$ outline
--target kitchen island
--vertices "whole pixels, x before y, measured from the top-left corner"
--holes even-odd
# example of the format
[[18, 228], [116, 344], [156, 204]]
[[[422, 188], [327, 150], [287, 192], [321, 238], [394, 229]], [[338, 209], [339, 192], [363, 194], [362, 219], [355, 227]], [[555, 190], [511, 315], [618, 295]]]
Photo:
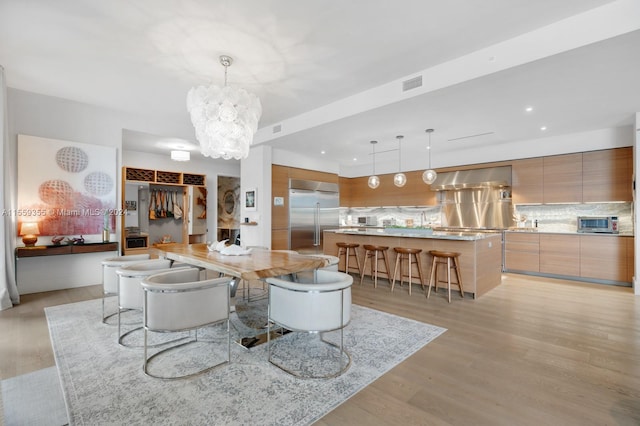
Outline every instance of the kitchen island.
[[[502, 233], [466, 232], [450, 232], [415, 229], [390, 228], [384, 229], [359, 229], [341, 229], [324, 231], [324, 239], [323, 250], [325, 254], [336, 256], [338, 251], [336, 242], [347, 242], [361, 244], [357, 250], [362, 263], [364, 259], [364, 250], [362, 246], [366, 244], [385, 246], [389, 247], [388, 255], [392, 275], [395, 262], [395, 256], [394, 247], [418, 248], [422, 250], [420, 258], [425, 276], [424, 279], [425, 289], [428, 285], [429, 275], [432, 264], [432, 257], [427, 252], [431, 250], [452, 251], [461, 253], [459, 260], [463, 286], [465, 293], [470, 293], [475, 298], [481, 296], [501, 283], [502, 263]], [[344, 263], [341, 258], [340, 270], [344, 270]], [[419, 279], [414, 279], [413, 283], [419, 283]], [[369, 276], [369, 267], [365, 273]], [[443, 270], [439, 277], [443, 276]]]

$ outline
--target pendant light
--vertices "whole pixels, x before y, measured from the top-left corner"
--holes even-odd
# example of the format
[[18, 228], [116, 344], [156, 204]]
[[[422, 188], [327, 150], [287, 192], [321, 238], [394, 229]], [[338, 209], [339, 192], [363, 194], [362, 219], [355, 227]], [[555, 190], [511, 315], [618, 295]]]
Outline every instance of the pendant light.
[[370, 142], [372, 146], [373, 164], [373, 174], [369, 177], [368, 182], [368, 186], [372, 189], [376, 189], [380, 184], [380, 178], [376, 175], [375, 170], [375, 146], [378, 142], [374, 140]]
[[429, 139], [428, 152], [429, 150], [429, 168], [423, 172], [422, 177], [423, 181], [427, 184], [432, 184], [435, 180], [437, 176], [436, 171], [431, 168], [431, 135], [435, 129], [426, 129]]
[[407, 180], [406, 176], [405, 174], [401, 172], [401, 140], [402, 140], [404, 136], [400, 135], [396, 136], [396, 138], [398, 141], [399, 163], [399, 171], [398, 173], [394, 175], [394, 185], [398, 187], [402, 187], [406, 184]]

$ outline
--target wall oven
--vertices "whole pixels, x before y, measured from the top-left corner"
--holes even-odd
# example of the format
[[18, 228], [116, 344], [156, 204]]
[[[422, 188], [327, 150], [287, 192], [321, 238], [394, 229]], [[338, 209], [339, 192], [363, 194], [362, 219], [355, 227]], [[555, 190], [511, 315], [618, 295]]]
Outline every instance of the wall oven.
[[577, 232], [584, 233], [609, 233], [614, 234], [618, 233], [618, 216], [579, 216], [577, 219]]

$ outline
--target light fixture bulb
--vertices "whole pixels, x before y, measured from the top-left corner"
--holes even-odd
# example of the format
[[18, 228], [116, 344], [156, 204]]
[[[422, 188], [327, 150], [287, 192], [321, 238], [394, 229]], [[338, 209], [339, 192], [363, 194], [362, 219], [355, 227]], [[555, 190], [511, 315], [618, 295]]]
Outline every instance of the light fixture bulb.
[[394, 175], [394, 185], [398, 187], [402, 187], [406, 184], [407, 180], [406, 175], [403, 173], [398, 173]]
[[422, 178], [422, 180], [427, 184], [432, 184], [435, 180], [437, 176], [437, 174], [434, 170], [430, 169], [423, 171]]
[[429, 168], [423, 172], [422, 177], [423, 182], [430, 185], [435, 182], [437, 175], [436, 171], [431, 168], [431, 135], [435, 129], [427, 129], [425, 130], [429, 137], [429, 143], [428, 147], [429, 157]]
[[378, 142], [374, 140], [369, 142], [372, 146], [373, 164], [373, 172], [371, 176], [369, 177], [368, 182], [368, 186], [372, 189], [377, 189], [380, 184], [380, 180], [378, 176], [376, 175], [375, 170], [375, 146]]
[[398, 155], [399, 171], [398, 173], [394, 175], [394, 185], [397, 187], [402, 187], [406, 184], [407, 180], [406, 176], [405, 174], [401, 172], [402, 167], [401, 166], [401, 142], [404, 136], [400, 135], [399, 135], [395, 137], [398, 141]]

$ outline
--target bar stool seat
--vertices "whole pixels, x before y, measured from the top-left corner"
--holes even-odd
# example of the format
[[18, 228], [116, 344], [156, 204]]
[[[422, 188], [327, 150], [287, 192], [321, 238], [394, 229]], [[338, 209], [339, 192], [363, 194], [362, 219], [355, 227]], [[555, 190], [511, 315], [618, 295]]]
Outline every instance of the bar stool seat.
[[[374, 288], [377, 288], [378, 274], [385, 274], [391, 284], [390, 270], [387, 256], [388, 246], [381, 246], [364, 244], [363, 247], [365, 250], [364, 259], [360, 283], [361, 286], [366, 272], [367, 260], [371, 258], [372, 259], [370, 267], [371, 276], [374, 281]], [[385, 271], [379, 271], [379, 260], [383, 260]]]
[[[338, 248], [338, 256], [339, 260], [344, 254], [345, 260], [345, 268], [343, 272], [347, 273], [351, 270], [356, 269], [358, 274], [361, 274], [361, 268], [360, 261], [357, 249], [360, 245], [356, 243], [338, 242], [336, 244]], [[356, 262], [356, 266], [350, 266], [349, 261], [350, 257], [355, 257]]]
[[[396, 259], [391, 290], [393, 293], [396, 279], [399, 271], [400, 275], [400, 286], [403, 282], [403, 277], [408, 277], [409, 289], [409, 293], [411, 296], [412, 278], [412, 273], [413, 265], [416, 264], [418, 273], [417, 276], [420, 280], [420, 284], [424, 290], [424, 284], [422, 266], [420, 262], [419, 255], [423, 250], [415, 248], [393, 247], [396, 254]], [[407, 269], [408, 274], [403, 274], [402, 270], [404, 262], [408, 262]]]
[[[447, 283], [448, 293], [448, 302], [451, 303], [451, 269], [454, 269], [456, 273], [456, 278], [457, 282], [452, 284], [458, 285], [462, 299], [464, 296], [464, 292], [459, 267], [458, 259], [461, 254], [457, 252], [451, 252], [432, 250], [428, 252], [433, 258], [429, 284], [429, 288], [427, 294], [427, 298], [429, 298], [432, 285], [435, 285], [435, 292], [437, 292], [439, 282]], [[437, 265], [439, 264], [446, 265], [447, 269], [447, 279], [446, 281], [438, 279], [438, 270]]]

